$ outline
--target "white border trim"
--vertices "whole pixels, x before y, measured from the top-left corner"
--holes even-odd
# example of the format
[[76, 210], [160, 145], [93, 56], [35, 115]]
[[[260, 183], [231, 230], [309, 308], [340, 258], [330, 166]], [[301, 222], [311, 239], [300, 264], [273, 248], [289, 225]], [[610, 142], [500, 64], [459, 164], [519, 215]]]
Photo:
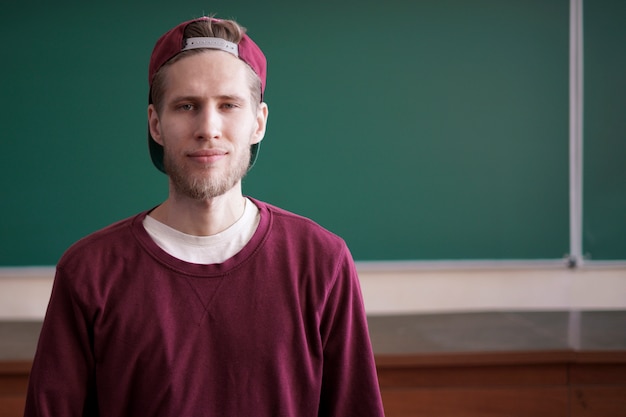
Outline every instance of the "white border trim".
[[583, 15], [582, 0], [570, 0], [570, 44], [569, 95], [569, 132], [570, 212], [570, 266], [577, 266], [583, 264], [584, 258], [582, 240], [583, 216]]
[[411, 271], [390, 273], [386, 272], [358, 271], [366, 310], [371, 315], [496, 311], [567, 311], [590, 310], [626, 310], [626, 268], [605, 268], [496, 269]]
[[485, 270], [518, 270], [541, 269], [563, 269], [568, 266], [568, 259], [557, 259], [553, 260], [464, 260], [412, 261], [356, 261], [357, 269], [361, 272], [412, 272], [435, 271], [462, 271]]

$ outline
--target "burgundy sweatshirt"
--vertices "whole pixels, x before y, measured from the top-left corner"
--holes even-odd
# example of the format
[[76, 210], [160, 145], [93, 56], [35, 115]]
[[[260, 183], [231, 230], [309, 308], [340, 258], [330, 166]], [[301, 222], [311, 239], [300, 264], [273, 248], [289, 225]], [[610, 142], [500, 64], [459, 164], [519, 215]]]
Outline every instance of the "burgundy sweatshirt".
[[77, 242], [64, 254], [59, 263], [30, 378], [25, 415], [53, 417], [92, 416], [114, 417], [191, 416], [274, 417], [342, 416], [349, 417], [384, 416], [358, 279], [353, 260], [343, 240], [307, 219], [255, 200], [260, 210], [260, 225], [249, 243], [240, 252], [223, 263], [210, 265], [190, 264], [168, 255], [153, 242], [142, 225], [146, 212], [112, 225]]

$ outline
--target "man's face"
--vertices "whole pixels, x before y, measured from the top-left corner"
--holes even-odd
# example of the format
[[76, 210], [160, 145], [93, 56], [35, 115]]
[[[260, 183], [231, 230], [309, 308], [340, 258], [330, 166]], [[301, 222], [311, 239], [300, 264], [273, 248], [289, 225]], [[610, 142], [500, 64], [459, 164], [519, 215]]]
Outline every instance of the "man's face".
[[250, 146], [263, 138], [267, 116], [267, 106], [263, 103], [253, 103], [250, 88], [250, 70], [245, 63], [227, 52], [212, 50], [206, 50], [183, 58], [165, 68], [165, 90], [159, 113], [152, 104], [148, 109], [150, 131], [153, 139], [164, 147], [164, 165], [174, 191], [181, 195], [198, 200], [207, 200], [221, 195], [238, 185], [247, 171], [250, 159]]

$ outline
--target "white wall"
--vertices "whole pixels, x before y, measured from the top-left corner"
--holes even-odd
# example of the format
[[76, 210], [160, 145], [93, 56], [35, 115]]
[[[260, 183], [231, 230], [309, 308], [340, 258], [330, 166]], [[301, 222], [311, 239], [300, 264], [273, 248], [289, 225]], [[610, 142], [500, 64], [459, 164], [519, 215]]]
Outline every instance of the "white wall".
[[[561, 265], [521, 264], [440, 264], [398, 263], [376, 264], [362, 263], [358, 265], [366, 309], [369, 314], [428, 313], [512, 310], [572, 310], [595, 309], [626, 309], [626, 265], [585, 266], [574, 269], [568, 269]], [[39, 320], [43, 318], [52, 286], [54, 268], [0, 268], [0, 320]]]

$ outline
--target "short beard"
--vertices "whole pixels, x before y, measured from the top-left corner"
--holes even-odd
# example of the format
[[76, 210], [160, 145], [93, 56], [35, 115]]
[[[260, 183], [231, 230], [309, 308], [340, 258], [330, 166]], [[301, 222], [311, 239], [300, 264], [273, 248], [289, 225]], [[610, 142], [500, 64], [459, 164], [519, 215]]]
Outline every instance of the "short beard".
[[222, 195], [233, 188], [246, 174], [248, 170], [251, 152], [248, 146], [235, 166], [229, 168], [227, 172], [218, 176], [217, 174], [191, 175], [187, 172], [185, 166], [177, 164], [174, 159], [166, 149], [164, 149], [164, 167], [169, 177], [174, 189], [180, 194], [198, 201], [207, 201], [211, 199]]

